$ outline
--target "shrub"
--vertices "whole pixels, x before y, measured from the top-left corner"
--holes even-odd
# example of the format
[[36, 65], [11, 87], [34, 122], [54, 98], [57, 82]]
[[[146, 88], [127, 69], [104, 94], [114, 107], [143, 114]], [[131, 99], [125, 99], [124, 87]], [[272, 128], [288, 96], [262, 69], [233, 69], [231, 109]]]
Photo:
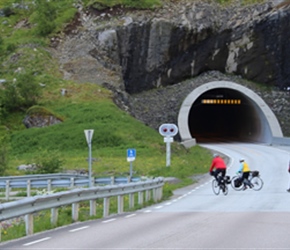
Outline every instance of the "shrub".
[[44, 37], [48, 35], [53, 32], [56, 27], [55, 20], [57, 16], [57, 9], [55, 3], [54, 5], [54, 1], [36, 0], [36, 9], [33, 20], [32, 21], [36, 23], [36, 33], [39, 35]]
[[38, 99], [41, 97], [41, 90], [40, 86], [36, 83], [35, 79], [31, 73], [19, 74], [17, 79], [12, 82], [8, 82], [8, 81], [3, 84], [4, 88], [1, 90], [0, 97], [0, 106], [7, 112], [22, 110], [27, 108], [33, 105], [37, 104]]
[[35, 160], [36, 169], [34, 172], [34, 173], [41, 174], [45, 174], [56, 173], [61, 172], [62, 168], [61, 169], [63, 162], [64, 164], [64, 160], [61, 159], [60, 155], [61, 154], [57, 151], [50, 150], [52, 151], [44, 150], [39, 150], [40, 152], [38, 156]]

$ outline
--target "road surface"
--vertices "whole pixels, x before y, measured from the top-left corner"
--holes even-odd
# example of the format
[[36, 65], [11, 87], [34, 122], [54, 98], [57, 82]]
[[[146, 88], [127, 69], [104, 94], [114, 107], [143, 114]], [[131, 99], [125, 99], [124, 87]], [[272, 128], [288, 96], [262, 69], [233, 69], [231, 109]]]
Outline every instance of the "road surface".
[[252, 170], [259, 170], [265, 186], [259, 191], [248, 190], [242, 191], [235, 191], [230, 186], [228, 195], [214, 195], [211, 188], [212, 177], [207, 175], [196, 184], [176, 191], [172, 199], [131, 213], [122, 214], [99, 220], [74, 224], [70, 226], [53, 230], [10, 242], [0, 244], [0, 249], [123, 249], [222, 249], [290, 249], [290, 239], [289, 235], [290, 223], [290, 193], [286, 192], [289, 182], [288, 165], [290, 158], [290, 154], [287, 148], [276, 148], [263, 145], [243, 144], [206, 144], [201, 146], [222, 152], [230, 157], [228, 165], [228, 174], [233, 177], [239, 166], [238, 159], [241, 157], [245, 158]]

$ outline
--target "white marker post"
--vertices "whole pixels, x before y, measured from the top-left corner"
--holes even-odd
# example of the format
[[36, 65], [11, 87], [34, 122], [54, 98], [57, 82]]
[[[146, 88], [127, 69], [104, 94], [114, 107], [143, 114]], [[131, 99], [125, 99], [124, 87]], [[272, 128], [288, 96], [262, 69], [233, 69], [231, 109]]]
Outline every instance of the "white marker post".
[[164, 141], [166, 144], [166, 167], [169, 167], [170, 165], [171, 151], [171, 147], [170, 143], [174, 142], [173, 141], [173, 136], [174, 136], [178, 133], [178, 129], [176, 125], [174, 124], [162, 124], [159, 128], [159, 132], [163, 137], [164, 135]]
[[84, 131], [88, 145], [89, 149], [89, 156], [88, 160], [89, 164], [89, 187], [93, 186], [92, 185], [92, 167], [91, 165], [92, 161], [91, 150], [92, 146], [91, 148], [91, 143], [94, 131], [94, 130], [90, 129], [92, 130], [84, 130]]

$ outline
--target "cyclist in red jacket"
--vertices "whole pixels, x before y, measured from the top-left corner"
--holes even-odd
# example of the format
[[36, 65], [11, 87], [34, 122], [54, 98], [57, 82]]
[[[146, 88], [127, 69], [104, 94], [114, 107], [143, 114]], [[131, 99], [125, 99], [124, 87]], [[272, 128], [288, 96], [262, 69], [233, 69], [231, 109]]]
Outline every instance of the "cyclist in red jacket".
[[220, 182], [221, 178], [218, 179], [217, 176], [218, 176], [220, 172], [223, 178], [224, 178], [226, 174], [226, 165], [224, 161], [219, 155], [215, 153], [213, 156], [215, 158], [213, 158], [211, 166], [209, 170], [211, 176], [212, 174], [218, 182], [220, 185]]

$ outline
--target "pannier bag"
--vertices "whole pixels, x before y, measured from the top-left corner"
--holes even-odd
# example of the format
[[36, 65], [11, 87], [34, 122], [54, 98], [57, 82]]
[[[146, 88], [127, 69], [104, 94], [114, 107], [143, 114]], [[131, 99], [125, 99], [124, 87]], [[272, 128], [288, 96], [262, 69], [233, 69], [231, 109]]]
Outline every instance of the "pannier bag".
[[252, 177], [260, 176], [259, 175], [259, 171], [252, 171]]
[[234, 180], [234, 186], [237, 188], [241, 186], [242, 184], [241, 180], [238, 178]]

